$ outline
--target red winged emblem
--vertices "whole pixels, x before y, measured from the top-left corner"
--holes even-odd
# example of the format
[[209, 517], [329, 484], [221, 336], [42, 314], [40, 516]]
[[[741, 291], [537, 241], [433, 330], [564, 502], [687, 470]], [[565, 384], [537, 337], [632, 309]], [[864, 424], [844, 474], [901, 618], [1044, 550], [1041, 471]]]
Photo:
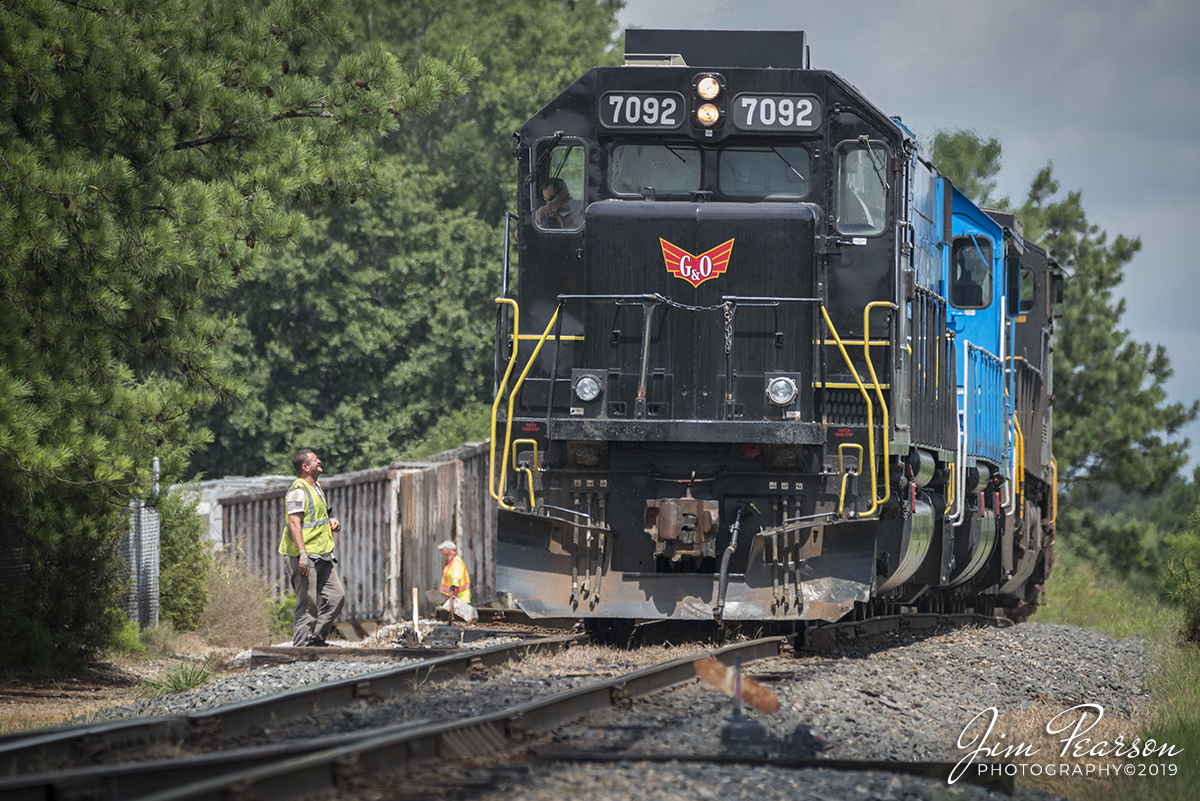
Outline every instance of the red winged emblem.
[[686, 281], [696, 287], [700, 284], [725, 272], [730, 260], [734, 238], [699, 255], [693, 255], [664, 239], [660, 238], [664, 258], [667, 270], [673, 275]]

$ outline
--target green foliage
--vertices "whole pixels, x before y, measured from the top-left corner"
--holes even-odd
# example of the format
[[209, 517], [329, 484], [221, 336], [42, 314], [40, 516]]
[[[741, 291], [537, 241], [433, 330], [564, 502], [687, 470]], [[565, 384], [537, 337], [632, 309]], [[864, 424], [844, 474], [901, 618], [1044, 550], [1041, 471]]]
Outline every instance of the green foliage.
[[118, 507], [145, 490], [152, 455], [160, 456], [166, 478], [181, 474], [189, 453], [209, 435], [188, 425], [192, 411], [232, 392], [233, 384], [216, 360], [220, 343], [231, 323], [209, 315], [203, 302], [254, 274], [265, 253], [279, 250], [307, 228], [302, 208], [351, 200], [375, 184], [377, 139], [398, 126], [398, 117], [428, 108], [460, 93], [479, 65], [461, 50], [448, 63], [426, 58], [407, 71], [384, 49], [372, 45], [329, 62], [325, 54], [345, 32], [330, 3], [316, 1], [124, 0], [113, 10], [51, 0], [17, 0], [0, 7], [0, 303], [0, 496], [28, 540], [31, 597], [26, 613], [29, 664], [72, 662], [103, 646], [117, 626], [110, 610], [117, 589], [111, 547]]
[[[1106, 233], [1088, 222], [1078, 190], [1059, 197], [1060, 187], [1049, 164], [1037, 174], [1023, 203], [1017, 208], [1005, 197], [993, 205], [1014, 211], [1023, 224], [1026, 237], [1045, 247], [1068, 272], [1064, 314], [1055, 329], [1055, 361], [1054, 452], [1058, 461], [1060, 481], [1094, 499], [1106, 484], [1142, 493], [1164, 487], [1187, 462], [1188, 439], [1171, 439], [1200, 413], [1200, 402], [1167, 404], [1165, 384], [1173, 373], [1164, 347], [1135, 342], [1120, 326], [1126, 303], [1114, 294], [1124, 279], [1124, 269], [1141, 247], [1140, 239], [1118, 236], [1110, 245]], [[994, 139], [983, 142], [971, 131], [938, 132], [931, 146], [932, 157], [976, 202], [987, 202], [1000, 161], [1000, 144]]]
[[146, 647], [141, 638], [138, 623], [128, 619], [123, 626], [117, 630], [116, 635], [112, 642], [111, 650], [117, 653], [128, 656], [145, 655]]
[[[94, 488], [68, 485], [59, 487], [52, 498], [23, 498], [24, 508], [17, 507], [26, 533], [26, 556], [31, 568], [25, 592], [24, 621], [13, 665], [43, 673], [67, 672], [83, 667], [107, 647], [126, 619], [121, 607], [126, 581], [118, 546], [129, 525], [121, 510], [97, 500]], [[0, 470], [0, 486], [8, 477]]]
[[482, 442], [490, 436], [491, 407], [487, 403], [475, 402], [439, 418], [436, 427], [431, 429], [425, 437], [410, 444], [403, 456], [411, 458], [420, 458], [433, 455], [457, 448], [468, 442]]
[[299, 447], [314, 447], [333, 471], [374, 467], [399, 457], [486, 436], [487, 427], [478, 425], [479, 407], [490, 402], [493, 389], [494, 320], [503, 254], [501, 228], [504, 211], [512, 206], [515, 181], [510, 135], [524, 120], [591, 66], [617, 62], [620, 51], [610, 51], [618, 3], [556, 0], [468, 0], [454, 4], [424, 0], [402, 3], [356, 0], [345, 8], [344, 18], [359, 40], [383, 47], [412, 70], [428, 57], [447, 58], [469, 44], [484, 70], [468, 95], [421, 120], [407, 119], [389, 140], [375, 174], [380, 190], [335, 213], [313, 212], [311, 233], [296, 238], [300, 246], [245, 283], [216, 308], [236, 323], [222, 359], [244, 382], [235, 399], [194, 418], [215, 433], [215, 443], [192, 461], [196, 473], [208, 476], [290, 472], [288, 458]]
[[997, 138], [990, 138], [985, 141], [973, 132], [940, 129], [935, 132], [929, 148], [938, 169], [952, 181], [956, 187], [980, 206], [993, 206], [996, 202], [990, 197], [996, 186], [995, 178], [1001, 167], [1002, 146]]
[[466, 43], [482, 62], [483, 76], [457, 104], [421, 119], [407, 119], [388, 147], [411, 163], [427, 164], [430, 171], [454, 177], [438, 201], [446, 208], [461, 208], [489, 223], [499, 223], [506, 209], [512, 209], [516, 175], [512, 152], [512, 135], [524, 121], [591, 67], [621, 64], [622, 48], [614, 46], [620, 0], [462, 0], [453, 4], [435, 0], [411, 0], [402, 4], [381, 0], [352, 0], [345, 10], [356, 40], [380, 43], [407, 65], [418, 63], [421, 57], [447, 58]]
[[155, 695], [177, 694], [201, 686], [214, 676], [213, 665], [207, 661], [203, 663], [187, 662], [169, 671], [160, 680], [147, 680], [146, 685]]
[[1200, 503], [1200, 468], [1196, 468], [1190, 481], [1182, 476], [1173, 477], [1160, 492], [1149, 495], [1123, 490], [1115, 485], [1104, 485], [1099, 488], [1099, 497], [1088, 502], [1087, 506], [1099, 513], [1122, 513], [1133, 519], [1152, 523], [1166, 536], [1186, 531], [1189, 527], [1191, 513]]
[[1121, 574], [1078, 555], [1073, 544], [1078, 540], [1068, 534], [1055, 543], [1055, 560], [1051, 579], [1046, 584], [1044, 600], [1030, 619], [1034, 622], [1071, 625], [1106, 633], [1116, 637], [1142, 637], [1163, 642], [1171, 640], [1179, 627], [1180, 615], [1178, 611], [1160, 602], [1157, 598], [1135, 587]]
[[273, 638], [284, 637], [291, 638], [294, 624], [293, 616], [297, 597], [294, 592], [289, 591], [279, 598], [270, 601], [270, 620], [271, 634]]
[[1182, 609], [1185, 616], [1185, 625], [1182, 633], [1185, 638], [1194, 642], [1200, 642], [1200, 574], [1200, 563], [1195, 563], [1189, 558], [1183, 558], [1177, 562], [1171, 561], [1167, 563], [1162, 579], [1163, 594], [1168, 600]]
[[1122, 514], [1100, 514], [1089, 508], [1080, 508], [1064, 504], [1060, 508], [1058, 526], [1063, 538], [1069, 540], [1072, 550], [1080, 557], [1125, 580], [1136, 590], [1152, 595], [1156, 590], [1156, 583], [1161, 564], [1162, 536], [1153, 524]]
[[178, 631], [191, 631], [198, 628], [208, 598], [206, 584], [211, 557], [205, 544], [206, 523], [196, 512], [197, 497], [194, 489], [184, 486], [173, 488], [160, 495], [156, 504], [160, 520], [160, 571], [159, 580], [160, 618]]
[[462, 211], [439, 209], [434, 199], [446, 180], [394, 159], [379, 167], [383, 189], [348, 209], [314, 218], [311, 234], [301, 237], [295, 251], [276, 260], [222, 303], [222, 310], [243, 321], [226, 354], [231, 369], [243, 377], [246, 387], [240, 402], [211, 410], [205, 422], [222, 435], [194, 464], [212, 476], [286, 471], [296, 447], [313, 447], [332, 470], [343, 471], [377, 466], [394, 460], [411, 440], [422, 436], [443, 414], [463, 404], [488, 397], [492, 387], [495, 298], [499, 291], [499, 239], [495, 230]]
[[1184, 617], [1183, 637], [1190, 641], [1200, 643], [1200, 506], [1196, 506], [1191, 516], [1189, 528], [1185, 531], [1168, 538], [1168, 543], [1175, 558], [1168, 560], [1161, 578], [1163, 596], [1183, 611]]

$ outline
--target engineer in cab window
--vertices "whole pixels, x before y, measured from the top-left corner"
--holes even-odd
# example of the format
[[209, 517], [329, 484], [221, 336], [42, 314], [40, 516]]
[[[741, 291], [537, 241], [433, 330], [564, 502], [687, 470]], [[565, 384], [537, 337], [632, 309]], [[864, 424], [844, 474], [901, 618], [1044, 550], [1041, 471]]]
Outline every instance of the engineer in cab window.
[[585, 207], [582, 201], [571, 198], [569, 190], [563, 179], [555, 177], [549, 179], [542, 184], [540, 191], [544, 204], [536, 209], [534, 216], [535, 224], [541, 229], [577, 229], [583, 225]]

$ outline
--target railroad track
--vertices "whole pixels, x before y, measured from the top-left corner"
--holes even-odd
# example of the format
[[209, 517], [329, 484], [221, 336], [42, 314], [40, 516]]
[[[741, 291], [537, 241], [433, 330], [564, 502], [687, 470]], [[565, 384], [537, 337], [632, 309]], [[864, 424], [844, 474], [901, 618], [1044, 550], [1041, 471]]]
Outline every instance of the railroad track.
[[[239, 795], [263, 800], [291, 798], [341, 786], [353, 777], [431, 759], [483, 757], [509, 751], [515, 738], [695, 678], [694, 662], [710, 654], [728, 664], [776, 656], [790, 645], [787, 637], [771, 637], [719, 648], [702, 655], [685, 657], [489, 714], [462, 720], [406, 725], [265, 748], [239, 749], [186, 758], [28, 774], [0, 781], [0, 799], [51, 801], [66, 798], [107, 799], [228, 799]], [[10, 765], [18, 753], [27, 767], [40, 755], [84, 752], [102, 736], [109, 748], [143, 746], [151, 740], [164, 741], [198, 727], [217, 737], [247, 730], [265, 715], [307, 715], [315, 707], [336, 703], [337, 698], [357, 700], [365, 683], [382, 694], [384, 684], [401, 690], [412, 686], [414, 680], [434, 680], [440, 675], [465, 675], [472, 662], [500, 664], [502, 650], [512, 654], [519, 646], [488, 649], [461, 657], [443, 657], [428, 663], [375, 673], [319, 687], [173, 719], [142, 720], [121, 726], [78, 727], [6, 744]], [[527, 648], [561, 647], [587, 639], [583, 634], [519, 644]]]
[[[585, 634], [541, 638], [454, 653], [301, 689], [213, 709], [181, 715], [151, 717], [51, 729], [32, 735], [11, 735], [0, 738], [0, 777], [0, 798], [33, 797], [24, 793], [10, 796], [22, 783], [31, 784], [38, 778], [22, 776], [35, 773], [47, 780], [43, 785], [48, 793], [61, 782], [52, 775], [65, 776], [64, 771], [98, 774], [97, 762], [107, 759], [121, 759], [158, 745], [191, 741], [212, 748], [270, 724], [277, 725], [340, 709], [358, 701], [404, 692], [431, 682], [442, 682], [471, 675], [538, 652], [554, 652], [588, 640]], [[82, 771], [71, 771], [72, 766], [82, 766]]]
[[[324, 790], [343, 789], [406, 765], [416, 770], [431, 760], [470, 760], [502, 773], [514, 764], [592, 763], [612, 760], [694, 762], [847, 770], [885, 770], [895, 773], [945, 777], [951, 765], [941, 763], [813, 760], [694, 753], [630, 754], [531, 746], [535, 734], [606, 707], [628, 705], [633, 698], [694, 679], [696, 656], [682, 658], [576, 689], [466, 720], [411, 723], [252, 748], [228, 748], [228, 742], [257, 729], [320, 714], [434, 682], [472, 675], [534, 650], [552, 652], [588, 639], [584, 634], [523, 642], [433, 659], [280, 695], [187, 715], [78, 727], [0, 741], [0, 764], [5, 772], [26, 774], [0, 781], [0, 799], [43, 801], [78, 798], [118, 801], [125, 799], [170, 799], [290, 798]], [[87, 762], [183, 741], [202, 749], [227, 748], [201, 756], [145, 760], [132, 764], [97, 767]], [[946, 616], [929, 615], [830, 627], [829, 635], [855, 638], [905, 628], [922, 628], [949, 622]], [[713, 653], [728, 664], [776, 656], [791, 647], [789, 637], [772, 637], [718, 649]], [[64, 771], [53, 768], [83, 762], [85, 766]], [[1003, 623], [974, 617], [970, 622]]]

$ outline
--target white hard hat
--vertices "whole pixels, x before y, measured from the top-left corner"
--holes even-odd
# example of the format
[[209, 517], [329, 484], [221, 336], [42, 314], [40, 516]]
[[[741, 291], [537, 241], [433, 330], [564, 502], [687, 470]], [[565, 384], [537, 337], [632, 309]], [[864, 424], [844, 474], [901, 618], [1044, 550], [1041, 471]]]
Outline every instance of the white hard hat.
[[454, 541], [450, 540], [445, 540], [437, 546], [439, 550], [444, 549], [449, 549], [457, 552], [457, 547]]

